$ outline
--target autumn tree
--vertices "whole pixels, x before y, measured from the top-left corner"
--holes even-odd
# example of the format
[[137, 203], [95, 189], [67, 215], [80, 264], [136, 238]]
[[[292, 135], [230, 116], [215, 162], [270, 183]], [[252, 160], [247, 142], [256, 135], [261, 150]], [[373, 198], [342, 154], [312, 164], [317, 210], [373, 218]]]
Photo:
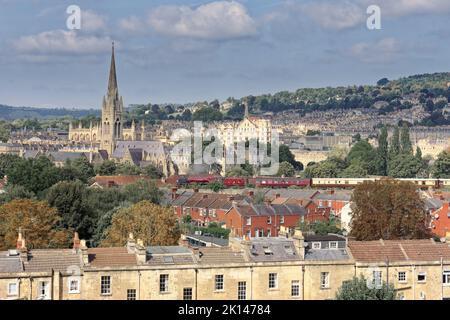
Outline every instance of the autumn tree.
[[111, 225], [106, 232], [106, 238], [102, 242], [102, 246], [123, 246], [127, 241], [129, 233], [133, 233], [135, 237], [143, 240], [146, 245], [177, 245], [180, 236], [180, 232], [176, 218], [171, 209], [157, 205], [145, 200], [136, 204], [129, 208], [124, 208], [117, 211], [112, 217]]
[[429, 238], [429, 233], [427, 226], [427, 214], [424, 205], [414, 184], [409, 182], [390, 180], [380, 180], [375, 182], [367, 181], [355, 187], [352, 197], [353, 209], [351, 227], [351, 236], [354, 236], [357, 240], [398, 239], [412, 239]]
[[47, 202], [25, 199], [20, 200], [14, 200], [0, 207], [0, 250], [15, 248], [19, 228], [21, 228], [25, 236], [27, 248], [57, 248], [68, 247], [71, 241], [72, 235], [71, 231], [60, 227], [61, 218], [58, 214], [57, 210], [48, 206]]

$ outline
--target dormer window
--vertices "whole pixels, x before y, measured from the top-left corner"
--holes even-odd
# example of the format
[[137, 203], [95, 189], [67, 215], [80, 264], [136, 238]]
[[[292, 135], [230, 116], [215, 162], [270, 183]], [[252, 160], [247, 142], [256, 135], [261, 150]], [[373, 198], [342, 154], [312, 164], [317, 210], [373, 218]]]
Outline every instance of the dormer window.
[[332, 241], [330, 242], [329, 243], [329, 248], [332, 249], [338, 249], [338, 242], [336, 241]]

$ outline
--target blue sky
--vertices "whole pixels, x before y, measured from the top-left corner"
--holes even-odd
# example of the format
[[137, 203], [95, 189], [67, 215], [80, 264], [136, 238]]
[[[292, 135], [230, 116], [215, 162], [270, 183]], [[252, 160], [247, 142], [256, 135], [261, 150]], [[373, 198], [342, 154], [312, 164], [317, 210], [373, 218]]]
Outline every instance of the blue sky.
[[[243, 0], [229, 1], [135, 0], [131, 1], [113, 0], [70, 0], [0, 0], [0, 104], [52, 107], [99, 108], [103, 95], [106, 91], [111, 44], [112, 39], [116, 42], [119, 89], [126, 104], [141, 103], [181, 103], [269, 93], [300, 88], [360, 84], [372, 84], [382, 77], [395, 78], [412, 74], [450, 71], [450, 0]], [[368, 30], [366, 26], [366, 8], [374, 3], [381, 8], [382, 30]], [[66, 26], [68, 5], [78, 5], [81, 9], [81, 30], [68, 30]]]

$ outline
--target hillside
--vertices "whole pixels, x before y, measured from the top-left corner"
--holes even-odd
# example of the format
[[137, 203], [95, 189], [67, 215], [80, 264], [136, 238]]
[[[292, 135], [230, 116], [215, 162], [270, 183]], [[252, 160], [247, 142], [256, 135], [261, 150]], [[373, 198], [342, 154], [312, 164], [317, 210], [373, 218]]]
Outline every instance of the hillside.
[[45, 108], [23, 107], [14, 107], [0, 104], [0, 120], [8, 120], [10, 121], [18, 119], [45, 119], [66, 117], [70, 117], [77, 118], [84, 117], [90, 115], [98, 115], [101, 111], [92, 109], [86, 110], [81, 109], [79, 110], [74, 109], [54, 108]]

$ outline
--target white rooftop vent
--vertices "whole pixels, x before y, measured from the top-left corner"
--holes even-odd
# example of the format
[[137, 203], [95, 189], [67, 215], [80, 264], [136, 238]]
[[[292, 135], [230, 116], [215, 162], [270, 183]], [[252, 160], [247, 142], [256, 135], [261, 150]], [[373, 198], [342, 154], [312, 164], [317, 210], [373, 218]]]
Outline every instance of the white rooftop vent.
[[18, 256], [19, 254], [18, 250], [14, 249], [10, 249], [9, 251], [8, 249], [8, 256]]

